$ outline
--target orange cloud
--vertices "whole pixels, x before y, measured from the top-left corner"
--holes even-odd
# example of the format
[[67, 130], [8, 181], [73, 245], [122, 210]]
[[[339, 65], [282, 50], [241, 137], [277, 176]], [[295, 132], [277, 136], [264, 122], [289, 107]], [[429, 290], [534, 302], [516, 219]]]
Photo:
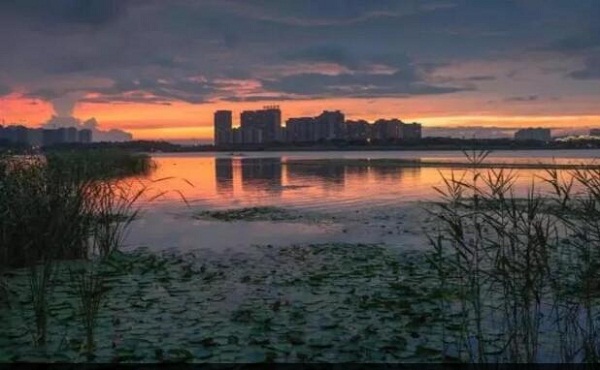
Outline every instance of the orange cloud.
[[[383, 98], [377, 99], [336, 99], [284, 101], [279, 103], [283, 113], [283, 119], [296, 116], [313, 116], [324, 110], [340, 109], [351, 119], [363, 118], [369, 120], [385, 117], [397, 117], [407, 121], [418, 121], [427, 126], [477, 126], [520, 127], [537, 126], [578, 128], [600, 126], [600, 115], [592, 99], [579, 97], [554, 101], [536, 101], [510, 104], [502, 101], [484, 101], [474, 93], [463, 93], [450, 96], [417, 97], [404, 99]], [[239, 124], [239, 115], [242, 110], [255, 109], [274, 102], [216, 102], [198, 105], [180, 102], [168, 105], [146, 104], [102, 104], [82, 103], [77, 105], [74, 114], [79, 119], [97, 118], [102, 130], [121, 129], [131, 132], [136, 139], [191, 139], [210, 140], [213, 134], [212, 127], [213, 111], [220, 109], [231, 109], [234, 113], [234, 125]], [[29, 126], [37, 126], [48, 119], [53, 113], [51, 105], [41, 101], [20, 98], [14, 94], [0, 100], [0, 117], [7, 123], [23, 122]]]
[[37, 126], [48, 119], [53, 114], [53, 109], [51, 105], [42, 101], [22, 98], [16, 94], [12, 94], [2, 98], [0, 98], [0, 120], [4, 121], [6, 124], [15, 123], [20, 123], [29, 126]]

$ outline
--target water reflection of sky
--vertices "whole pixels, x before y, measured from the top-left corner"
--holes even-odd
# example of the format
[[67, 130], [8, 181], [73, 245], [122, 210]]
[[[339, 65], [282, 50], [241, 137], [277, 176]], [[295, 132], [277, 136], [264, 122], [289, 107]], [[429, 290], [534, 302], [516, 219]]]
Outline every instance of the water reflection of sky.
[[[223, 153], [166, 154], [154, 156], [158, 168], [143, 183], [150, 187], [146, 194], [146, 200], [156, 194], [165, 193], [159, 198], [145, 204], [143, 216], [132, 224], [127, 243], [130, 247], [145, 246], [159, 250], [170, 249], [214, 251], [247, 250], [253, 245], [301, 245], [338, 242], [386, 244], [395, 248], [426, 248], [428, 244], [423, 228], [427, 226], [427, 204], [406, 204], [414, 201], [440, 199], [433, 187], [442, 185], [442, 176], [451, 176], [452, 169], [431, 167], [411, 168], [365, 166], [349, 166], [343, 163], [336, 163], [320, 166], [306, 166], [293, 159], [378, 158], [429, 158], [458, 159], [463, 154], [456, 152], [445, 152], [443, 157], [436, 157], [438, 153], [408, 152], [378, 152], [310, 153], [247, 153], [243, 156], [233, 156]], [[198, 210], [234, 208], [267, 205], [296, 209], [311, 214], [323, 215], [324, 219], [316, 223], [290, 222], [224, 222], [193, 219], [192, 214]], [[543, 170], [515, 170], [517, 196], [523, 195], [534, 179], [544, 189], [538, 177], [545, 175]], [[559, 152], [536, 151], [518, 155], [511, 151], [508, 155], [493, 157], [494, 161], [501, 160], [553, 161]], [[578, 162], [592, 160], [591, 152], [581, 151], [577, 153], [565, 153], [558, 161]], [[463, 175], [465, 170], [454, 170], [457, 177]]]
[[[409, 201], [435, 199], [438, 195], [433, 187], [442, 185], [442, 176], [450, 176], [453, 170], [446, 168], [405, 168], [368, 166], [360, 167], [337, 163], [320, 166], [304, 166], [291, 159], [340, 158], [413, 158], [460, 161], [464, 156], [459, 152], [310, 152], [306, 153], [247, 153], [243, 156], [232, 156], [225, 153], [178, 154], [154, 156], [158, 168], [151, 176], [152, 180], [164, 179], [152, 184], [152, 190], [149, 194], [164, 192], [163, 196], [152, 204], [176, 206], [184, 204], [183, 198], [189, 203], [212, 208], [225, 208], [262, 205], [276, 205], [318, 210], [341, 211], [354, 208], [371, 208]], [[596, 151], [534, 151], [524, 152], [514, 151], [492, 154], [491, 160], [505, 162], [554, 163], [588, 163], [600, 153]], [[545, 188], [539, 178], [545, 175], [545, 170], [514, 170], [517, 176], [516, 189], [518, 194], [523, 194], [535, 179], [543, 192]], [[454, 173], [459, 177], [466, 171], [454, 169]]]

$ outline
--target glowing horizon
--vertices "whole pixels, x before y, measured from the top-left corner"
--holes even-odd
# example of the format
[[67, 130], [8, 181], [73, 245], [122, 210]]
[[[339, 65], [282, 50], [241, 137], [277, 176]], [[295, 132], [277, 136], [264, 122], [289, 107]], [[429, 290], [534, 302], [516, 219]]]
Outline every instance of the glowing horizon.
[[[322, 110], [340, 110], [345, 113], [347, 119], [363, 119], [372, 122], [380, 118], [398, 118], [408, 122], [418, 122], [423, 124], [425, 128], [461, 128], [484, 127], [504, 128], [508, 130], [529, 127], [546, 127], [556, 129], [586, 129], [600, 126], [600, 114], [583, 114], [543, 115], [516, 113], [473, 112], [456, 110], [448, 112], [417, 109], [405, 113], [390, 101], [375, 104], [379, 108], [373, 109], [374, 102], [365, 102], [359, 99], [278, 102], [282, 113], [282, 125], [287, 118], [318, 115]], [[234, 114], [234, 126], [239, 126], [239, 114], [244, 110], [259, 109], [269, 104], [269, 101], [246, 103], [216, 103], [197, 105], [181, 103], [165, 106], [134, 104], [104, 105], [94, 104], [82, 104], [75, 107], [73, 116], [83, 120], [95, 117], [103, 130], [120, 129], [132, 133], [135, 139], [197, 140], [210, 141], [213, 137], [213, 112], [220, 109], [232, 110]], [[43, 102], [33, 104], [25, 99], [12, 98], [0, 100], [0, 106], [5, 114], [0, 117], [6, 124], [23, 124], [29, 127], [38, 127], [55, 114], [51, 104]], [[397, 99], [399, 103], [410, 103], [413, 99]], [[361, 114], [360, 106], [364, 106], [364, 113]], [[10, 104], [10, 109], [5, 108]]]
[[221, 109], [233, 110], [236, 126], [241, 111], [276, 104], [281, 107], [283, 118], [318, 115], [323, 110], [342, 110], [349, 119], [395, 118], [423, 123], [424, 127], [487, 127], [510, 129], [535, 126], [576, 130], [600, 126], [600, 34], [594, 14], [600, 12], [600, 2], [593, 0], [572, 1], [558, 0], [543, 6], [531, 2], [460, 2], [449, 0], [441, 7], [436, 0], [423, 0], [411, 6], [403, 2], [323, 2], [273, 3], [233, 0], [228, 2], [180, 0], [165, 2], [138, 2], [122, 0], [90, 0], [75, 7], [73, 1], [52, 5], [43, 0], [32, 0], [30, 6], [2, 5], [0, 15], [0, 44], [6, 52], [0, 54], [0, 120], [37, 127], [55, 116], [69, 123], [95, 118], [102, 130], [127, 130], [137, 139], [212, 140], [212, 112]]

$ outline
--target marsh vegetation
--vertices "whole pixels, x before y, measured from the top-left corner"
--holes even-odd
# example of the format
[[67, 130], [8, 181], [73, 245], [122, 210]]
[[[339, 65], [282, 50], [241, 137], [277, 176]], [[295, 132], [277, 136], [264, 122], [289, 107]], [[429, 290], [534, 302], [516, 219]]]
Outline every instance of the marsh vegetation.
[[81, 303], [80, 314], [88, 334], [86, 347], [89, 351], [93, 346], [93, 325], [104, 288], [103, 275], [97, 272], [97, 266], [114, 251], [120, 247], [127, 226], [136, 216], [135, 203], [145, 189], [132, 187], [122, 177], [148, 172], [152, 165], [149, 157], [111, 151], [53, 152], [44, 157], [4, 157], [0, 159], [0, 274], [2, 278], [1, 303], [10, 306], [11, 280], [4, 277], [16, 268], [26, 269], [28, 300], [28, 305], [33, 313], [33, 328], [28, 329], [34, 346], [46, 346], [48, 334], [48, 311], [55, 286], [53, 277], [64, 268], [63, 261], [77, 261], [76, 268], [69, 268], [71, 278], [69, 282], [75, 287]]
[[533, 182], [525, 198], [516, 198], [514, 190], [515, 173], [504, 169], [480, 170], [488, 152], [466, 154], [473, 169], [458, 176], [452, 175], [444, 179], [444, 186], [438, 189], [443, 199], [432, 212], [439, 222], [438, 232], [429, 235], [434, 250], [429, 259], [437, 272], [441, 311], [447, 317], [461, 317], [458, 330], [445, 332], [443, 351], [468, 362], [598, 362], [600, 350], [600, 300], [600, 171], [592, 168], [574, 169], [562, 175], [553, 168], [537, 181], [550, 185], [551, 191], [542, 193]]
[[[240, 250], [155, 253], [143, 248], [127, 252], [120, 250], [129, 225], [137, 215], [136, 201], [142, 193], [122, 178], [135, 172], [122, 171], [98, 176], [102, 165], [89, 172], [84, 158], [4, 163], [0, 185], [13, 195], [2, 198], [2, 285], [3, 299], [0, 305], [0, 361], [204, 362], [599, 362], [600, 244], [600, 170], [593, 167], [548, 168], [524, 196], [514, 188], [518, 169], [485, 167], [487, 152], [469, 154], [463, 166], [445, 177], [438, 202], [421, 204], [429, 215], [424, 220], [411, 220], [417, 213], [399, 215], [393, 203], [388, 214], [355, 212], [332, 217], [270, 206], [193, 211], [191, 217], [233, 227], [252, 222], [260, 228], [269, 223], [281, 228], [283, 222], [342, 222], [353, 217], [365, 230], [369, 227], [387, 235], [390, 227], [399, 230], [389, 237], [401, 245], [410, 237], [423, 245], [418, 251], [379, 243], [336, 242], [247, 246]], [[423, 229], [403, 229], [414, 223]], [[147, 164], [132, 168], [152, 168]]]

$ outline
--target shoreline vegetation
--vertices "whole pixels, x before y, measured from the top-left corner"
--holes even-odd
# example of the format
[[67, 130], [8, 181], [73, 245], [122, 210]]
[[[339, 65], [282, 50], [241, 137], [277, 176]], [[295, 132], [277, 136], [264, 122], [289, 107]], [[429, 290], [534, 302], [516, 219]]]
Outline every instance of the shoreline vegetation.
[[102, 299], [106, 291], [106, 282], [102, 270], [103, 261], [120, 247], [128, 225], [137, 217], [136, 201], [145, 190], [134, 190], [124, 179], [129, 176], [146, 175], [152, 168], [151, 158], [146, 155], [131, 154], [112, 150], [78, 152], [54, 151], [42, 156], [0, 157], [0, 305], [10, 304], [11, 282], [4, 276], [15, 268], [27, 269], [28, 306], [33, 315], [28, 331], [34, 347], [44, 347], [48, 340], [49, 305], [51, 301], [55, 275], [63, 269], [64, 261], [78, 262], [69, 268], [69, 286], [73, 288], [79, 300], [78, 316], [86, 333], [85, 350], [89, 353], [94, 347], [95, 323]]
[[215, 220], [227, 222], [240, 221], [296, 221], [301, 220], [305, 221], [309, 218], [305, 219], [304, 215], [298, 212], [292, 212], [292, 211], [277, 207], [248, 207], [243, 208], [220, 210], [205, 210], [197, 212], [191, 217], [201, 220]]
[[[421, 224], [423, 248], [413, 252], [378, 244], [344, 243], [248, 246], [247, 251], [223, 255], [152, 253], [143, 248], [127, 253], [120, 251], [125, 233], [138, 211], [134, 204], [140, 193], [128, 193], [126, 188], [114, 188], [118, 176], [128, 176], [152, 167], [150, 163], [130, 165], [150, 158], [106, 155], [127, 168], [115, 172], [102, 165], [101, 153], [74, 160], [67, 156], [42, 162], [38, 159], [0, 168], [0, 217], [1, 234], [0, 293], [0, 361], [123, 362], [396, 362], [507, 363], [535, 362], [600, 363], [600, 167], [547, 167], [543, 181], [554, 193], [540, 195], [534, 183], [525, 197], [514, 196], [515, 169], [485, 165], [489, 152], [468, 152], [460, 170], [444, 176], [437, 201], [423, 205], [428, 218]], [[215, 222], [246, 221], [275, 221], [301, 217], [276, 206], [195, 212], [193, 217], [210, 218]], [[385, 160], [380, 165], [404, 165], [405, 161]], [[332, 165], [332, 161], [311, 161], [305, 165]], [[361, 167], [373, 161], [350, 160]]]
[[437, 189], [442, 199], [430, 212], [438, 221], [438, 231], [427, 235], [434, 251], [428, 257], [437, 276], [440, 299], [438, 303], [443, 317], [462, 317], [457, 331], [443, 333], [451, 345], [443, 350], [450, 351], [468, 363], [493, 362], [530, 363], [543, 361], [599, 363], [600, 357], [600, 169], [571, 169], [566, 177], [554, 169], [548, 169], [542, 180], [554, 190], [549, 194], [541, 195], [532, 183], [525, 198], [516, 198], [513, 191], [517, 173], [505, 169], [479, 170], [490, 152], [465, 153], [472, 169], [460, 175], [455, 173], [443, 178], [444, 184]]
[[[248, 151], [253, 152], [288, 151], [297, 152], [316, 151], [427, 151], [486, 150], [500, 151], [511, 150], [562, 150], [575, 149], [579, 150], [594, 149], [600, 149], [600, 139], [583, 139], [545, 142], [539, 141], [517, 141], [510, 139], [463, 139], [443, 137], [426, 137], [419, 140], [411, 141], [370, 142], [352, 141], [334, 141], [314, 143], [282, 143], [243, 145], [234, 145], [219, 147], [209, 144], [193, 144], [184, 145], [162, 140], [136, 140], [125, 142], [98, 142], [86, 144], [62, 144], [47, 148], [41, 148], [41, 152], [56, 150], [76, 150], [80, 151], [114, 149], [134, 152], [157, 153], [155, 152], [174, 153], [197, 152], [235, 152]], [[30, 153], [31, 149], [24, 145], [11, 145], [4, 143], [0, 143], [0, 152], [23, 153]]]

